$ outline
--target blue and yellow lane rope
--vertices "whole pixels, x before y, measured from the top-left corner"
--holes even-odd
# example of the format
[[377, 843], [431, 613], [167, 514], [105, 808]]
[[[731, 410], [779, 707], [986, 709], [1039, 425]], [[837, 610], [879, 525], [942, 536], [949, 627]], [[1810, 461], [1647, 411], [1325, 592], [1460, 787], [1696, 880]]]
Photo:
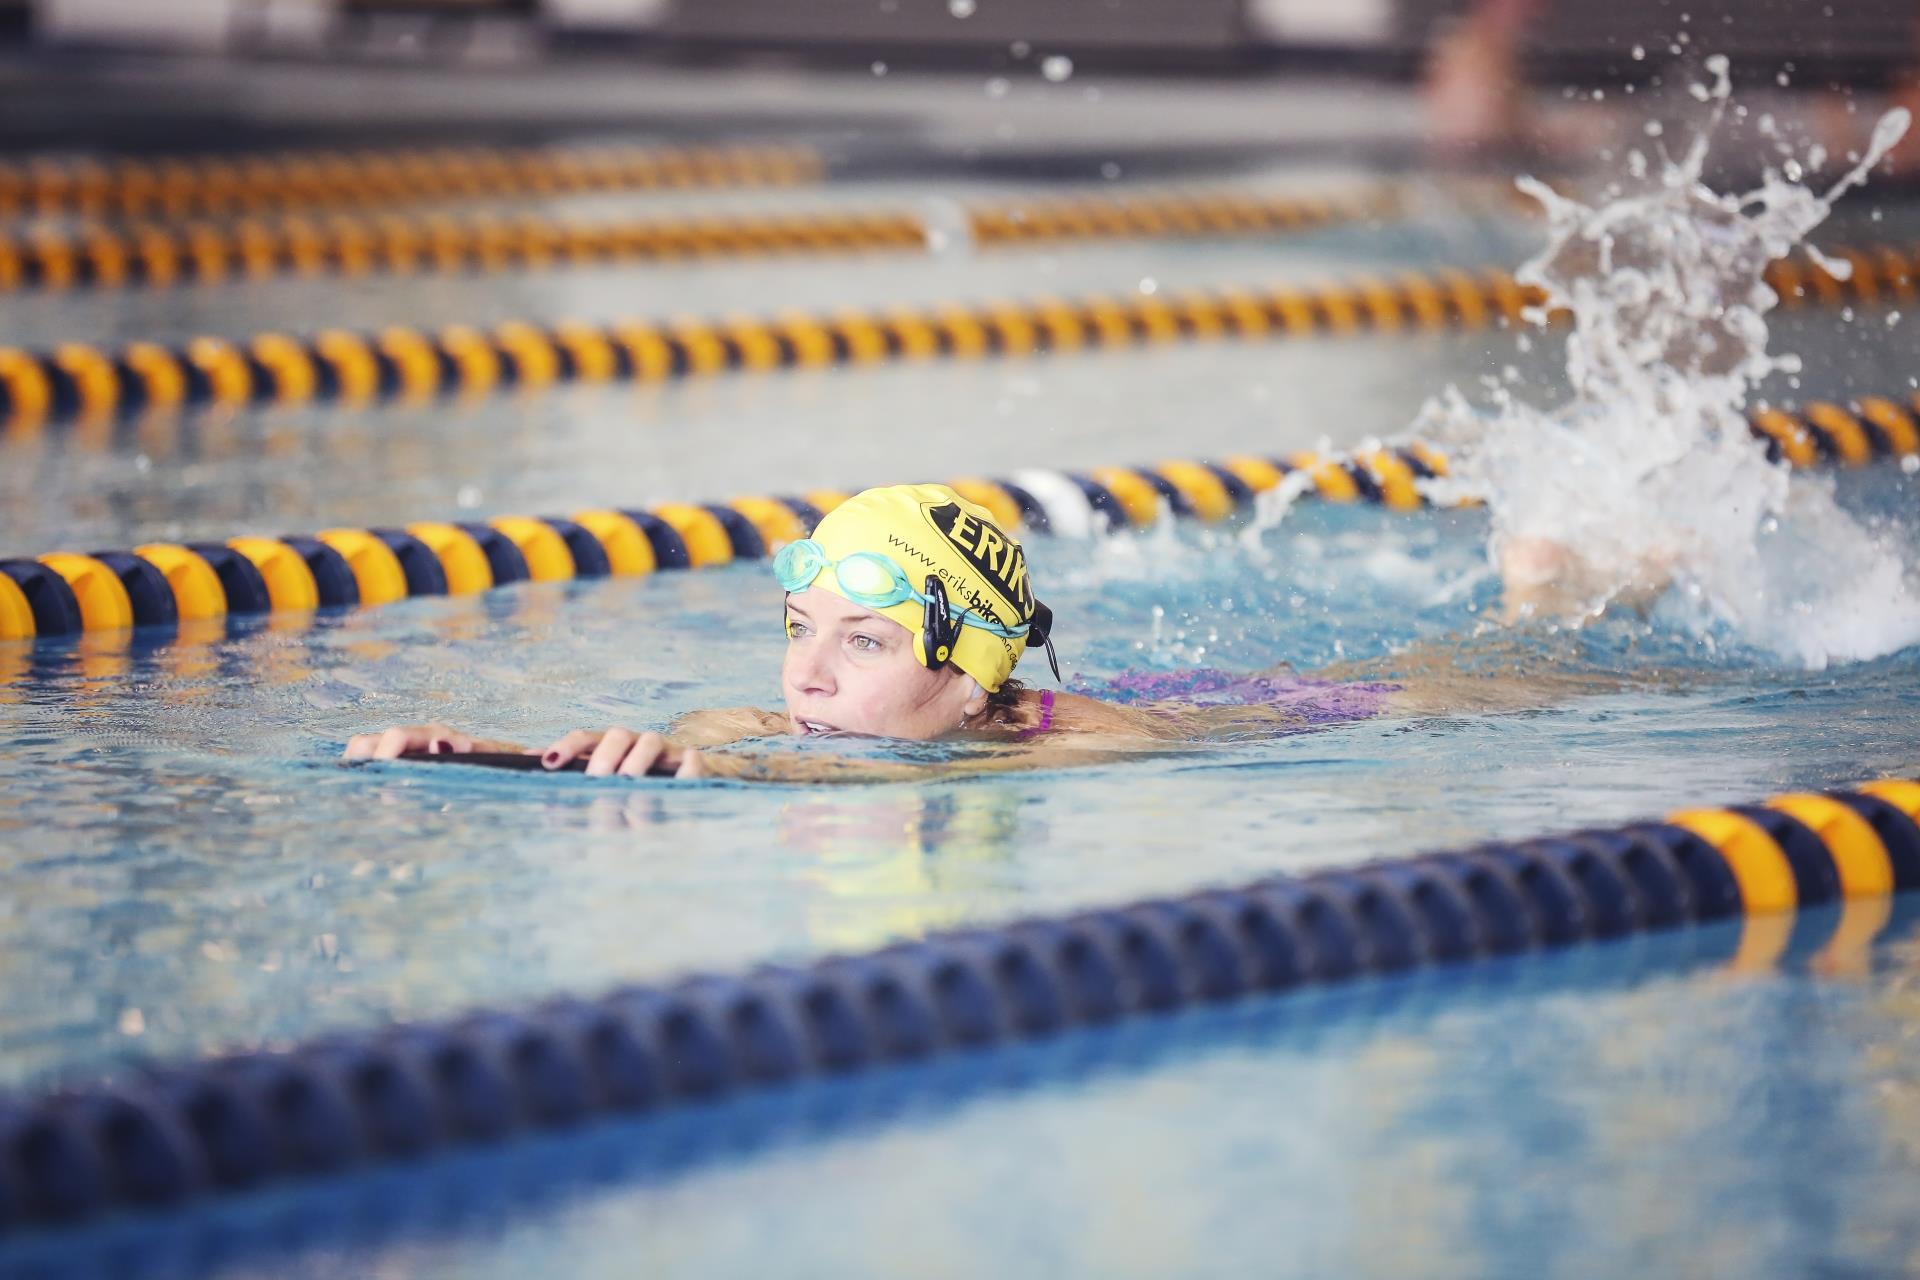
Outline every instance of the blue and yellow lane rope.
[[[487, 330], [459, 324], [431, 333], [399, 325], [371, 334], [332, 329], [307, 338], [272, 332], [236, 341], [201, 336], [178, 347], [139, 341], [116, 350], [75, 342], [38, 352], [0, 346], [0, 429], [18, 435], [57, 422], [95, 423], [145, 411], [335, 404], [356, 409], [378, 404], [425, 402], [443, 394], [471, 398], [508, 388], [536, 391], [559, 385], [619, 382], [656, 383], [720, 375], [930, 359], [972, 360], [1177, 343], [1515, 325], [1540, 297], [1503, 270], [1439, 270], [1316, 285], [1026, 301], [708, 321], [532, 324], [512, 321]], [[1795, 304], [1852, 297], [1894, 301], [1915, 295], [1904, 256], [1898, 272], [1879, 251], [1838, 251], [1856, 266], [1843, 282], [1813, 264], [1776, 263], [1773, 279]]]
[[926, 937], [863, 953], [544, 1001], [530, 1009], [481, 1011], [440, 1022], [399, 1023], [288, 1046], [151, 1066], [102, 1083], [0, 1100], [0, 1234], [62, 1226], [116, 1212], [152, 1211], [582, 1126], [628, 1121], [827, 1078], [847, 1079], [1216, 1006], [1281, 998], [1298, 989], [1497, 958], [1513, 959], [1642, 934], [1692, 928], [1689, 963], [1744, 971], [1779, 966], [1791, 948], [1814, 953], [1810, 967], [1861, 966], [1920, 881], [1920, 782], [1887, 778], [1840, 790], [1777, 796], [1761, 804], [1687, 809], [1660, 820], [1368, 863]]
[[[648, 509], [586, 509], [559, 517], [504, 516], [467, 524], [427, 521], [370, 529], [333, 528], [311, 535], [234, 537], [223, 542], [151, 543], [121, 550], [0, 560], [0, 641], [169, 625], [228, 616], [373, 606], [420, 595], [465, 595], [519, 582], [633, 576], [762, 557], [808, 532], [846, 493], [822, 490], [787, 496], [752, 495], [715, 503], [668, 503]], [[1447, 458], [1431, 446], [1414, 443], [1344, 454], [1235, 455], [1215, 460], [1170, 460], [1146, 467], [1097, 467], [1084, 472], [1029, 470], [1007, 478], [963, 477], [950, 481], [959, 492], [986, 507], [1010, 531], [1047, 533], [1148, 526], [1166, 514], [1207, 523], [1228, 519], [1286, 483], [1301, 497], [1414, 511], [1429, 504], [1422, 482], [1446, 475]], [[1773, 408], [1753, 415], [1753, 430], [1779, 460], [1794, 466], [1851, 465], [1887, 457], [1920, 457], [1920, 393], [1905, 404], [1876, 396], [1842, 405], [1820, 401], [1793, 412]]]
[[[937, 228], [920, 214], [899, 209], [632, 219], [618, 222], [567, 221], [531, 211], [407, 216], [401, 214], [253, 217], [234, 222], [91, 224], [68, 230], [43, 225], [11, 233], [0, 227], [0, 293], [210, 284], [265, 279], [505, 272], [610, 263], [789, 255], [929, 251]], [[1011, 201], [962, 207], [969, 242], [980, 248], [1092, 239], [1250, 236], [1305, 230], [1340, 222], [1394, 216], [1404, 204], [1395, 188], [1316, 196], [1209, 191]]]
[[571, 147], [454, 147], [386, 150], [322, 151], [98, 159], [41, 157], [0, 164], [0, 217], [81, 215], [98, 218], [180, 218], [328, 208], [368, 208], [436, 200], [548, 197], [580, 193], [740, 187], [787, 187], [819, 182], [826, 174], [826, 159], [815, 147], [784, 145], [671, 148], [611, 145]]

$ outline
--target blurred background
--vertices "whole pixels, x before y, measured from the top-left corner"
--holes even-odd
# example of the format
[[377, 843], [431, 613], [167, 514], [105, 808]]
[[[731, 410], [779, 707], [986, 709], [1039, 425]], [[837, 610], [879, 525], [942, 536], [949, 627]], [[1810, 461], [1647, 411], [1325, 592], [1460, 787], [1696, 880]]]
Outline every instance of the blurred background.
[[[1588, 193], [1650, 171], [1706, 120], [1704, 59], [1728, 55], [1740, 106], [1723, 125], [1708, 176], [1722, 184], [1748, 183], [1790, 151], [1795, 172], [1838, 174], [1889, 104], [1915, 101], [1913, 5], [1893, 0], [1624, 0], [1603, 7], [1553, 0], [615, 0], [0, 0], [0, 258], [0, 349], [151, 343], [176, 353], [201, 334], [251, 346], [263, 334], [632, 319], [653, 323], [1111, 294], [1129, 298], [1519, 264], [1543, 234], [1513, 178], [1535, 172]], [[1298, 449], [1396, 433], [1443, 387], [1514, 369], [1552, 396], [1560, 361], [1503, 330], [1338, 343], [1196, 343], [1054, 360], [812, 369], [803, 376], [677, 380], [618, 391], [567, 384], [544, 396], [356, 412], [278, 395], [256, 352], [246, 410], [214, 429], [137, 430], [132, 412], [71, 435], [0, 440], [0, 496], [14, 553], [81, 540], [232, 535], [304, 522], [371, 521], [849, 484], [1010, 464], [1085, 466], [1165, 453], [1172, 432], [1191, 450]], [[1903, 333], [1825, 309], [1790, 332], [1831, 388], [1865, 390], [1905, 363]], [[1900, 241], [1904, 214], [1882, 202], [1915, 167], [1911, 138], [1829, 228], [1832, 243]], [[819, 232], [807, 250], [755, 248], [739, 219], [896, 218], [905, 240]], [[435, 268], [360, 262], [352, 249], [395, 234], [419, 241], [458, 221], [464, 241]], [[1114, 200], [1123, 231], [1068, 220], [1033, 236], [1049, 199]], [[697, 172], [711, 147], [781, 147], [782, 171]], [[1142, 205], [1166, 197], [1275, 201], [1260, 219]], [[666, 168], [582, 178], [608, 147], [649, 150]], [[73, 409], [80, 393], [60, 365], [51, 395]], [[719, 225], [733, 240], [689, 250], [686, 236]], [[206, 398], [199, 366], [186, 360], [188, 405]], [[713, 448], [716, 425], [752, 449]]]
[[[1273, 147], [1316, 139], [1379, 144], [1425, 133], [1411, 88], [1426, 78], [1450, 115], [1438, 132], [1494, 132], [1446, 96], [1470, 78], [1491, 104], [1518, 74], [1554, 90], [1653, 84], [1673, 59], [1724, 52], [1744, 78], [1770, 86], [1783, 69], [1799, 88], [1868, 90], [1897, 86], [1913, 65], [1915, 14], [1903, 0], [1623, 0], [1603, 6], [1548, 0], [994, 0], [313, 0], [0, 0], [0, 49], [5, 49], [0, 141], [9, 146], [229, 147], [346, 139], [531, 138], [598, 130], [692, 136], [747, 130], [832, 136], [870, 156], [912, 139], [1003, 154], [1046, 140], [1155, 146], [1199, 139]], [[1027, 90], [1094, 73], [1155, 81], [1204, 78], [1222, 96], [1168, 111], [1165, 91], [1147, 90], [1105, 101], [1070, 92], [1034, 100]], [[1338, 78], [1379, 92], [1281, 112], [1258, 109], [1264, 91]], [[981, 94], [984, 77], [1007, 79], [999, 98]]]

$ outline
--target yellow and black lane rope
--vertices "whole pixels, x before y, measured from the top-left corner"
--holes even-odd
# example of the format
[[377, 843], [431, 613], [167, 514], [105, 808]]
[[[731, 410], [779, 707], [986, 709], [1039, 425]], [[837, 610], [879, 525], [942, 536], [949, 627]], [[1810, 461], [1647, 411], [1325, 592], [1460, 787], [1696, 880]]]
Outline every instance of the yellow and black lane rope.
[[260, 405], [424, 403], [442, 395], [479, 396], [508, 386], [533, 391], [559, 383], [662, 382], [716, 375], [939, 358], [963, 360], [1207, 340], [1457, 325], [1476, 327], [1518, 320], [1530, 297], [1505, 271], [1446, 271], [1321, 286], [1010, 302], [710, 321], [563, 323], [550, 328], [517, 321], [486, 330], [458, 324], [431, 334], [399, 325], [373, 334], [330, 329], [307, 339], [273, 332], [234, 342], [205, 336], [177, 347], [138, 342], [116, 351], [74, 342], [43, 353], [0, 347], [0, 428], [29, 432], [48, 422], [95, 422], [149, 409], [208, 408], [228, 410]]
[[0, 164], [0, 217], [71, 215], [130, 218], [224, 215], [323, 208], [372, 207], [442, 199], [540, 197], [580, 193], [678, 189], [800, 186], [820, 181], [826, 175], [826, 159], [815, 148], [792, 145], [673, 148], [628, 146], [373, 150], [99, 159], [40, 158]]
[[[716, 504], [674, 503], [646, 509], [588, 509], [560, 517], [505, 516], [482, 522], [425, 521], [380, 528], [334, 528], [308, 536], [238, 536], [222, 542], [150, 543], [122, 550], [0, 560], [0, 640], [155, 627], [243, 614], [303, 614], [326, 608], [365, 607], [421, 595], [470, 594], [517, 582], [639, 575], [761, 557], [806, 533], [848, 494], [823, 490], [795, 496], [747, 496]], [[1004, 478], [959, 478], [951, 484], [1013, 532], [1072, 532], [1150, 525], [1164, 515], [1215, 523], [1252, 506], [1261, 495], [1291, 482], [1304, 497], [1409, 510], [1428, 505], [1422, 482], [1447, 474], [1447, 460], [1438, 450], [1416, 443], [1336, 455], [1232, 456], [1216, 460], [1169, 460], [1150, 467], [1100, 467], [1084, 472], [1029, 470]], [[1868, 396], [1846, 407], [1820, 402], [1793, 414], [1771, 409], [1754, 416], [1754, 431], [1791, 464], [1860, 463], [1879, 456], [1920, 456], [1920, 394], [1906, 404]]]
[[[1203, 341], [1484, 327], [1517, 323], [1541, 295], [1499, 268], [1365, 275], [1332, 284], [1003, 302], [712, 321], [565, 323], [549, 328], [517, 321], [486, 330], [458, 324], [432, 334], [397, 326], [372, 334], [330, 329], [308, 339], [272, 332], [236, 341], [202, 336], [178, 348], [140, 341], [115, 351], [74, 342], [43, 353], [0, 347], [0, 429], [23, 432], [57, 421], [98, 422], [142, 410], [339, 404], [352, 408], [395, 402], [420, 403], [444, 394], [478, 396], [506, 387], [536, 390], [563, 383], [660, 382], [732, 373], [940, 358], [966, 360]], [[1840, 281], [1814, 264], [1782, 263], [1770, 274], [1799, 306], [1812, 299], [1901, 300], [1915, 293], [1910, 258], [1892, 249], [1840, 252], [1857, 263], [1850, 278]]]
[[[158, 1215], [220, 1214], [216, 1198], [266, 1194], [304, 1211], [391, 1194], [383, 1168], [460, 1165], [475, 1149], [623, 1125], [628, 1146], [674, 1133], [635, 1124], [711, 1126], [716, 1104], [781, 1118], [814, 1113], [822, 1088], [875, 1090], [862, 1113], [895, 1112], [910, 1097], [924, 1116], [929, 1064], [965, 1064], [939, 1080], [1016, 1078], [1032, 1073], [1031, 1045], [1072, 1058], [1077, 1078], [1118, 1058], [1137, 1073], [1141, 1045], [1213, 1026], [1311, 1025], [1328, 1006], [1280, 1004], [1307, 991], [1346, 988], [1345, 1008], [1391, 1012], [1394, 1034], [1405, 1034], [1410, 1003], [1451, 1011], [1445, 991], [1480, 988], [1540, 995], [1542, 988], [1642, 985], [1651, 970], [1776, 976], [1783, 971], [1866, 976], [1892, 947], [1909, 948], [1920, 873], [1920, 780], [1890, 777], [1679, 811], [1660, 818], [1376, 859], [1315, 836], [1334, 856], [1315, 869], [929, 934], [907, 943], [588, 993], [553, 992], [531, 1007], [478, 1009], [173, 1062], [8, 1098], [6, 1243], [56, 1230], [65, 1249], [95, 1220], [142, 1213], [144, 1232], [176, 1230]], [[1546, 958], [1578, 948], [1588, 954], [1553, 977]], [[124, 1256], [123, 1236], [109, 1235], [98, 1256]], [[719, 1140], [735, 1151], [741, 1134], [723, 1124]], [[319, 1179], [345, 1176], [367, 1181], [322, 1188]], [[1811, 1018], [1800, 1035], [1815, 1040], [1826, 1028]], [[786, 1092], [784, 1110], [753, 1101]], [[1768, 1122], [1764, 1095], [1749, 1120]]]
[[[93, 224], [70, 230], [40, 228], [0, 233], [0, 293], [257, 281], [283, 276], [352, 278], [376, 275], [487, 273], [601, 263], [867, 252], [927, 252], [940, 229], [913, 211], [716, 215], [588, 223], [555, 219], [538, 213], [446, 215], [348, 214], [247, 218], [234, 222]], [[1243, 236], [1295, 231], [1348, 221], [1389, 216], [1401, 207], [1397, 193], [1384, 189], [1316, 197], [1209, 192], [984, 204], [963, 210], [967, 236], [984, 248], [1069, 240]]]

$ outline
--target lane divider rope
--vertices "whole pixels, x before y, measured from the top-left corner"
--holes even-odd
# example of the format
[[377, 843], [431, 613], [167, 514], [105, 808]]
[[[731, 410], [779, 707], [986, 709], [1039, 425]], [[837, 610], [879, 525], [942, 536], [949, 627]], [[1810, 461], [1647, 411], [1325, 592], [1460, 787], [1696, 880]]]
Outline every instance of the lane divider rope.
[[853, 1076], [1328, 984], [1560, 949], [1721, 921], [1731, 968], [1769, 970], [1817, 931], [1823, 954], [1858, 963], [1893, 917], [1893, 896], [1920, 888], [1920, 782], [1887, 779], [1827, 793], [1783, 795], [1757, 805], [1685, 810], [1658, 821], [1353, 865], [1117, 906], [940, 934], [867, 953], [619, 990], [593, 999], [556, 997], [524, 1011], [486, 1011], [141, 1070], [98, 1085], [0, 1101], [0, 1234], [76, 1222], [114, 1211], [161, 1209], [291, 1181], [338, 1175], [546, 1131], [674, 1111], [823, 1078]]
[[809, 146], [765, 145], [682, 148], [615, 146], [328, 151], [109, 159], [44, 157], [0, 164], [0, 217], [77, 215], [134, 218], [242, 214], [330, 207], [368, 207], [429, 200], [552, 196], [580, 193], [672, 189], [797, 186], [821, 181], [827, 171], [824, 156]]
[[[418, 216], [344, 214], [175, 225], [151, 223], [0, 232], [0, 291], [103, 289], [304, 277], [484, 273], [620, 262], [888, 251], [928, 252], [943, 229], [914, 211], [716, 215], [590, 223], [560, 220], [539, 213]], [[1074, 240], [1265, 235], [1398, 214], [1403, 202], [1392, 188], [1319, 196], [1217, 192], [1171, 193], [980, 204], [962, 209], [966, 239], [981, 248]]]
[[[233, 537], [223, 542], [149, 543], [129, 549], [0, 560], [0, 641], [154, 627], [250, 614], [305, 614], [320, 609], [373, 606], [415, 596], [470, 594], [519, 582], [636, 575], [763, 557], [807, 533], [847, 492], [820, 489], [797, 496], [749, 496], [709, 504], [669, 503], [646, 509], [588, 509], [551, 517], [505, 516], [459, 524], [429, 521], [371, 529], [334, 528], [309, 536]], [[1012, 531], [1083, 536], [1107, 528], [1145, 528], [1163, 515], [1212, 523], [1251, 509], [1261, 496], [1290, 483], [1301, 497], [1411, 511], [1429, 505], [1422, 483], [1448, 474], [1445, 454], [1418, 442], [1345, 454], [1234, 455], [1217, 460], [1171, 460], [1147, 467], [1097, 467], [1083, 473], [1027, 469], [1001, 479], [961, 478], [950, 483]], [[1905, 404], [1879, 397], [1756, 412], [1750, 426], [1775, 460], [1791, 466], [1862, 465], [1878, 459], [1920, 457], [1920, 392]]]
[[[17, 434], [54, 422], [96, 423], [143, 410], [339, 404], [353, 409], [394, 402], [420, 404], [447, 393], [476, 398], [510, 386], [533, 392], [563, 384], [656, 383], [714, 375], [940, 358], [966, 360], [1176, 343], [1518, 325], [1541, 297], [1501, 269], [1446, 269], [1317, 285], [986, 303], [719, 321], [563, 323], [550, 329], [517, 320], [487, 330], [456, 324], [433, 335], [399, 325], [371, 335], [334, 329], [306, 339], [271, 332], [236, 341], [201, 336], [178, 348], [138, 341], [116, 351], [77, 342], [43, 353], [0, 347], [0, 427]], [[1916, 293], [1914, 261], [1898, 250], [1835, 250], [1854, 266], [1849, 279], [1839, 280], [1813, 260], [1775, 262], [1767, 275], [1789, 305], [1912, 300]]]

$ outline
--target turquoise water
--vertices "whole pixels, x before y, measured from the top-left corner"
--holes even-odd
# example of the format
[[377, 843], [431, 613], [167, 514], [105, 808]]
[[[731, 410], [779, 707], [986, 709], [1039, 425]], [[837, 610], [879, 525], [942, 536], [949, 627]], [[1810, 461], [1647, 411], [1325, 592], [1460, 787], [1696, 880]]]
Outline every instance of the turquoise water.
[[[658, 725], [694, 706], [777, 703], [778, 593], [761, 565], [414, 602], [292, 625], [251, 622], [202, 647], [59, 641], [0, 653], [0, 1082], [35, 1087], [149, 1056], [172, 1057], [683, 973], [869, 946], [930, 930], [1472, 841], [1644, 817], [1689, 804], [1920, 772], [1920, 651], [1814, 673], [1678, 629], [1669, 614], [1571, 635], [1493, 633], [1479, 515], [1303, 507], [1258, 537], [1171, 529], [1088, 544], [1035, 539], [1031, 557], [1071, 674], [1370, 660], [1417, 639], [1479, 671], [1611, 673], [1619, 687], [1537, 690], [1519, 711], [1389, 718], [1152, 761], [961, 783], [824, 790], [506, 776], [435, 766], [340, 767], [333, 759], [351, 732], [430, 717], [536, 744], [579, 726]], [[1917, 955], [1895, 939], [1868, 956], [1823, 953], [1814, 928], [1777, 971], [1731, 976], [1731, 932], [1596, 948], [1557, 960], [1307, 998], [973, 1062], [860, 1090], [820, 1091], [319, 1190], [262, 1196], [149, 1238], [137, 1226], [0, 1255], [0, 1269], [62, 1264], [73, 1274], [766, 1274], [1050, 1274], [1617, 1274], [1631, 1267], [1728, 1275], [1885, 1274], [1920, 1260], [1907, 1206], [1920, 1179], [1920, 1085], [1911, 1065]], [[1156, 353], [556, 396], [402, 415], [257, 415], [174, 439], [49, 437], [0, 445], [10, 551], [725, 494], [1040, 464], [1081, 465], [1352, 440], [1396, 427], [1436, 387], [1506, 365], [1549, 385], [1554, 353], [1496, 334], [1199, 347]], [[1162, 246], [1046, 256], [1083, 287], [1233, 277], [1431, 260], [1448, 239], [1371, 242], [1354, 230], [1283, 248]], [[1788, 318], [1782, 344], [1808, 354], [1804, 394], [1901, 391], [1913, 353], [1904, 328], [1871, 311]], [[405, 291], [274, 285], [231, 313], [205, 292], [171, 314], [182, 329], [382, 322], [413, 302], [455, 318], [490, 286], [466, 282], [432, 306]], [[502, 315], [657, 311], [626, 276], [521, 279], [493, 298]], [[1004, 291], [1038, 258], [977, 278], [969, 264], [869, 265], [860, 288]], [[1904, 520], [1920, 481], [1891, 467], [1840, 478], [1849, 508]], [[767, 267], [767, 297], [830, 302], [859, 292], [818, 264]], [[65, 333], [131, 323], [98, 299], [61, 302]], [[1461, 242], [1519, 233], [1455, 227]]]
[[[1675, 806], [1913, 771], [1917, 653], [1812, 674], [1638, 624], [1520, 642], [1520, 667], [1665, 672], [1659, 684], [1586, 694], [1543, 691], [1528, 711], [1385, 719], [1155, 761], [978, 782], [823, 790], [509, 776], [403, 763], [348, 769], [332, 759], [353, 731], [427, 717], [536, 745], [578, 726], [657, 725], [698, 705], [778, 705], [778, 591], [760, 565], [412, 603], [282, 631], [266, 625], [209, 647], [99, 653], [87, 642], [42, 646], [35, 679], [7, 687], [3, 808], [17, 851], [5, 869], [10, 915], [0, 945], [8, 969], [36, 975], [4, 998], [7, 1076], [28, 1082], [140, 1052], [170, 1055], [681, 971], [869, 945], [935, 928], [1435, 846], [1646, 816]], [[1475, 515], [1304, 508], [1253, 546], [1191, 530], [1087, 544], [1035, 540], [1035, 575], [1057, 612], [1068, 675], [1213, 665], [1240, 670], [1374, 656], [1419, 634], [1470, 666], [1513, 663], [1504, 635], [1473, 633], [1490, 594]], [[1910, 502], [1913, 481], [1891, 471], [1848, 477], [1860, 505]]]

